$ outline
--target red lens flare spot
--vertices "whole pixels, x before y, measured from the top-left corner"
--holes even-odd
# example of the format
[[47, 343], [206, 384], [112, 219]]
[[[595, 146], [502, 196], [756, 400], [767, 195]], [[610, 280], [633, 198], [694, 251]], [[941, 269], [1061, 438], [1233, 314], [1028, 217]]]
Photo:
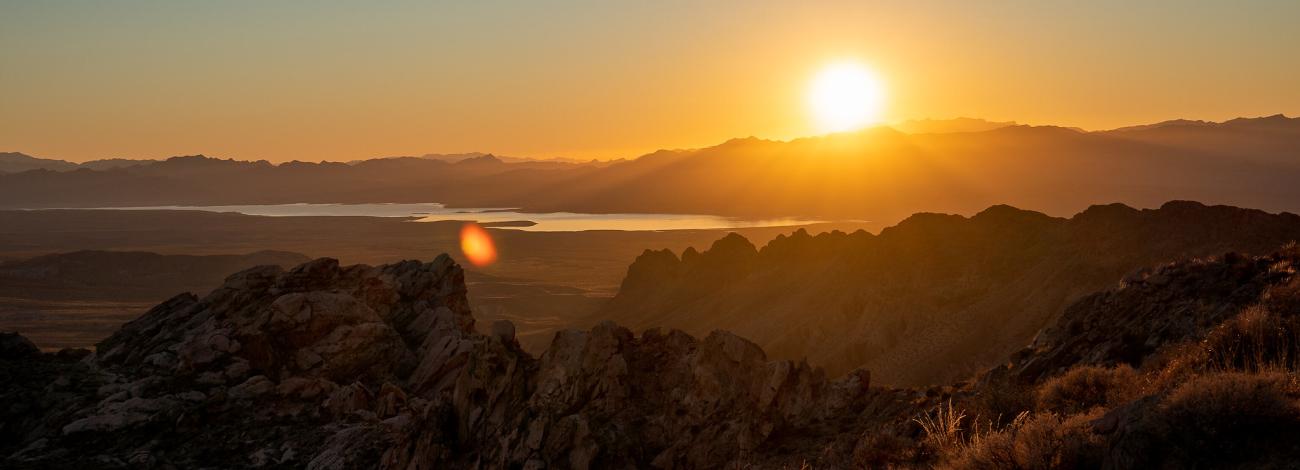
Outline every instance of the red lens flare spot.
[[469, 262], [478, 267], [488, 266], [497, 260], [497, 252], [493, 240], [487, 231], [477, 224], [473, 223], [467, 223], [462, 228], [460, 234], [460, 242], [463, 253]]

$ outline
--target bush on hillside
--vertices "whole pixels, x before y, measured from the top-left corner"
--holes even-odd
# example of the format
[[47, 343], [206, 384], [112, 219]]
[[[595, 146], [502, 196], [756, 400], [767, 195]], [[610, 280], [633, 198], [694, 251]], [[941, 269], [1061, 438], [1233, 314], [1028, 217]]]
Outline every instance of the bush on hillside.
[[1037, 410], [1067, 415], [1085, 412], [1095, 407], [1118, 403], [1132, 397], [1136, 392], [1138, 380], [1137, 374], [1130, 366], [1122, 365], [1114, 368], [1107, 368], [1095, 366], [1081, 366], [1073, 368], [1061, 375], [1044, 382], [1037, 392]]

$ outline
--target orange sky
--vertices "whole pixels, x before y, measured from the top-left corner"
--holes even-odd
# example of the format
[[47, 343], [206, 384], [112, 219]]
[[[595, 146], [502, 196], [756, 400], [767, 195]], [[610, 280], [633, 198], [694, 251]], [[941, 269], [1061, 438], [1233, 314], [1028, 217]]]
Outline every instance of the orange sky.
[[958, 2], [474, 2], [470, 5], [445, 5], [440, 2], [253, 2], [74, 1], [30, 2], [0, 0], [0, 150], [78, 161], [108, 157], [153, 158], [196, 153], [244, 159], [348, 160], [381, 156], [479, 151], [521, 156], [630, 157], [657, 149], [705, 146], [740, 136], [788, 138], [817, 132], [805, 106], [806, 84], [826, 63], [849, 58], [872, 66], [888, 85], [886, 120], [966, 116], [1101, 129], [1173, 118], [1212, 119], [1300, 112], [1300, 29], [1290, 23], [1300, 16], [1300, 2], [1264, 1], [1198, 6], [1182, 2]]

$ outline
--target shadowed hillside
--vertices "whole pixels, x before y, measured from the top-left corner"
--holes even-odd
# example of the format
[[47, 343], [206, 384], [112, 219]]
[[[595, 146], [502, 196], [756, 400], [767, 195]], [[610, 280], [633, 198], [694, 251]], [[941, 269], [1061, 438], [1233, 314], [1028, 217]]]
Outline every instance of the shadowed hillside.
[[701, 253], [689, 248], [680, 257], [668, 251], [647, 251], [632, 264], [617, 296], [593, 319], [616, 321], [633, 329], [672, 326], [696, 335], [722, 328], [752, 339], [778, 358], [804, 358], [836, 375], [859, 366], [867, 367], [884, 383], [917, 385], [948, 382], [993, 364], [1031, 340], [1039, 329], [1051, 323], [1068, 304], [1086, 293], [1107, 287], [1137, 268], [1171, 260], [1215, 255], [1231, 251], [1265, 253], [1300, 237], [1300, 216], [1186, 202], [1170, 202], [1155, 210], [1137, 210], [1121, 205], [1095, 206], [1067, 220], [998, 205], [970, 217], [920, 213], [875, 235], [864, 232], [778, 237], [759, 250], [738, 234], [726, 236]]

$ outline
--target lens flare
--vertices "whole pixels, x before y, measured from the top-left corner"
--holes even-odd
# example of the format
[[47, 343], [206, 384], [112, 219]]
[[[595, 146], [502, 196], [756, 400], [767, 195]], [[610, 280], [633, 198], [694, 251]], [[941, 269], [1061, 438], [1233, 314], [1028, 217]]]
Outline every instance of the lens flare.
[[462, 250], [467, 260], [476, 266], [482, 267], [494, 263], [497, 259], [497, 252], [493, 240], [486, 230], [474, 223], [467, 223], [462, 228], [460, 234], [460, 242]]

